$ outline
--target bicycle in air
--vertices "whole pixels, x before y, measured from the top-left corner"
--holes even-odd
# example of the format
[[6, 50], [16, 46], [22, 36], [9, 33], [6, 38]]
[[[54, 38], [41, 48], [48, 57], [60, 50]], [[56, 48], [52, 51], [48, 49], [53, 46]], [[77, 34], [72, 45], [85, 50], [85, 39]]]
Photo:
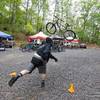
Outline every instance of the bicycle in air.
[[56, 16], [54, 16], [56, 20], [52, 22], [48, 22], [46, 25], [46, 29], [48, 33], [53, 34], [55, 34], [59, 29], [59, 33], [60, 32], [63, 34], [64, 38], [68, 40], [72, 40], [76, 38], [76, 33], [70, 29], [67, 29], [71, 26], [67, 23], [64, 23], [64, 21]]

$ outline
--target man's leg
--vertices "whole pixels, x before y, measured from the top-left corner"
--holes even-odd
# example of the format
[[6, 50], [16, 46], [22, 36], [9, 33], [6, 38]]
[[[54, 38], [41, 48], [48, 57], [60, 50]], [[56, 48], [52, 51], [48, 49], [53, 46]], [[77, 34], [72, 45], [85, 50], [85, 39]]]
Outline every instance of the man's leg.
[[46, 65], [42, 65], [44, 66], [39, 66], [38, 68], [41, 79], [41, 88], [45, 87], [46, 74]]
[[46, 74], [40, 74], [41, 76], [41, 88], [45, 87], [45, 86]]
[[30, 64], [28, 69], [25, 69], [20, 72], [16, 77], [12, 77], [8, 84], [9, 84], [10, 88], [17, 80], [18, 79], [24, 75], [29, 74], [36, 68], [33, 64]]

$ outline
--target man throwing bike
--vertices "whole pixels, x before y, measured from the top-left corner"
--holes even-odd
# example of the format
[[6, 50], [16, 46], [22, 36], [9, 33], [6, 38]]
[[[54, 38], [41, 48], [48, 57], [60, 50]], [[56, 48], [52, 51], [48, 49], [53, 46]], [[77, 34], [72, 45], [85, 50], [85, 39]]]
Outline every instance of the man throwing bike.
[[21, 71], [18, 75], [15, 76], [17, 77], [12, 77], [10, 81], [8, 83], [10, 87], [13, 86], [13, 85], [18, 79], [24, 75], [32, 73], [33, 70], [37, 68], [38, 68], [39, 73], [41, 76], [42, 81], [41, 82], [41, 87], [45, 87], [46, 72], [46, 65], [48, 62], [50, 58], [55, 60], [56, 63], [58, 61], [57, 58], [54, 57], [51, 53], [52, 44], [53, 42], [51, 38], [46, 38], [46, 43], [39, 47], [36, 52], [35, 52], [33, 56], [30, 64], [28, 68], [29, 69], [25, 69]]

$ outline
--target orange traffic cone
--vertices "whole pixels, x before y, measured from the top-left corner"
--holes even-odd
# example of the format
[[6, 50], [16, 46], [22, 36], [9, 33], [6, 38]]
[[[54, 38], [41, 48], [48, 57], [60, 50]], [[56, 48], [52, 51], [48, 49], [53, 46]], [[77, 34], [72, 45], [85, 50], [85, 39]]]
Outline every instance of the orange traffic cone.
[[75, 91], [75, 88], [73, 83], [71, 83], [69, 88], [68, 90], [72, 95]]
[[16, 77], [17, 73], [14, 71], [10, 73], [9, 76], [14, 77]]

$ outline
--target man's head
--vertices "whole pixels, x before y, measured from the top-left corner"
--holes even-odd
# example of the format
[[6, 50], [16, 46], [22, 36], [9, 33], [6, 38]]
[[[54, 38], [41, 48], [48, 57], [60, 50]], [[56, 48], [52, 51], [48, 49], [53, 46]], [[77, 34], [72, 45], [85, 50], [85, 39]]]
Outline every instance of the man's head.
[[46, 39], [46, 43], [48, 43], [52, 44], [53, 42], [51, 38], [47, 37]]

